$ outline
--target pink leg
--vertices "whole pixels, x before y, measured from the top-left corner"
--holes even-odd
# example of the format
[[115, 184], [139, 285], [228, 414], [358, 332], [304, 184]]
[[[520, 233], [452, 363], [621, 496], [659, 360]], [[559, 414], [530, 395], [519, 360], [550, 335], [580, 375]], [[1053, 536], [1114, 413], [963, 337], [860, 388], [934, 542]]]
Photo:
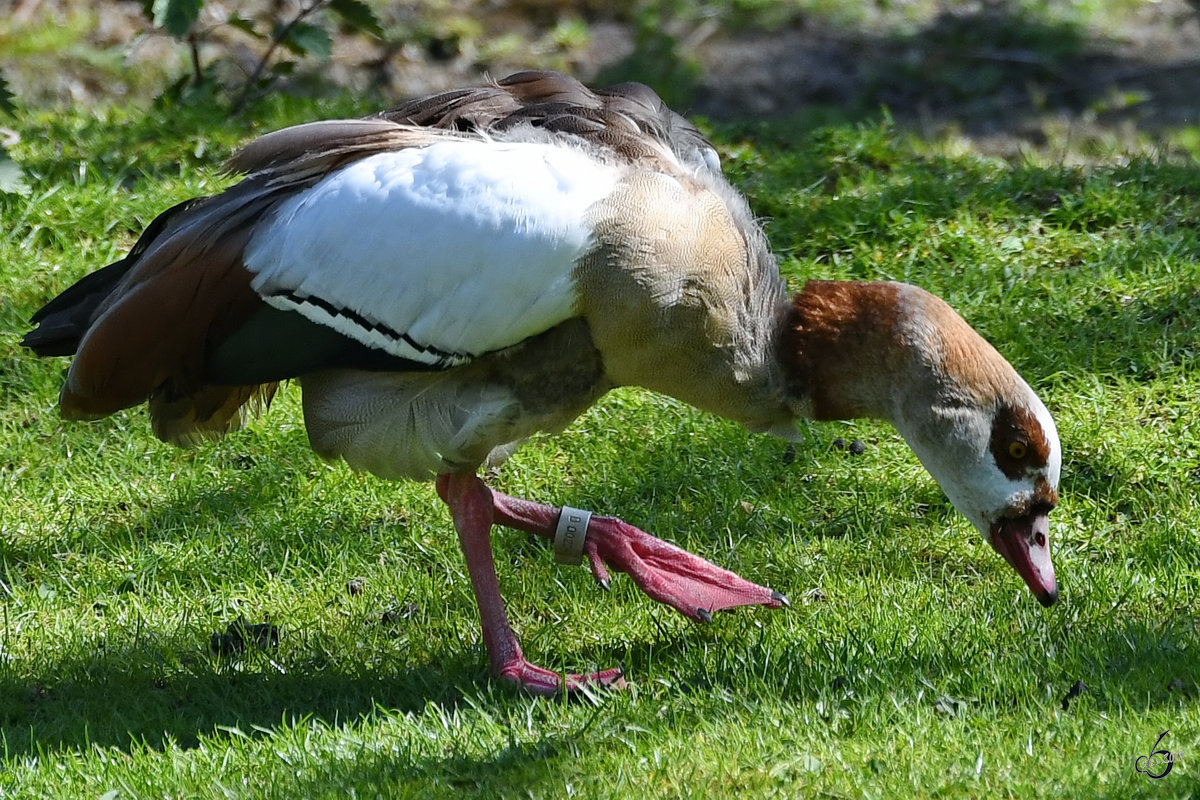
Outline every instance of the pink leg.
[[490, 537], [493, 520], [493, 501], [491, 491], [473, 474], [443, 474], [438, 477], [437, 489], [449, 508], [457, 530], [480, 614], [484, 641], [493, 674], [534, 694], [554, 695], [563, 690], [574, 691], [587, 684], [624, 686], [620, 670], [612, 669], [588, 675], [569, 674], [564, 676], [531, 664], [524, 657], [518, 641], [510, 626], [501, 595], [493, 559]]
[[[745, 605], [762, 605], [773, 608], [790, 605], [783, 594], [750, 582], [678, 547], [665, 542], [617, 518], [593, 515], [588, 526], [584, 547], [594, 578], [606, 590], [610, 581], [607, 566], [630, 575], [640, 589], [653, 599], [671, 606], [692, 619], [710, 623], [714, 612]], [[553, 539], [561, 509], [490, 491], [494, 523]]]

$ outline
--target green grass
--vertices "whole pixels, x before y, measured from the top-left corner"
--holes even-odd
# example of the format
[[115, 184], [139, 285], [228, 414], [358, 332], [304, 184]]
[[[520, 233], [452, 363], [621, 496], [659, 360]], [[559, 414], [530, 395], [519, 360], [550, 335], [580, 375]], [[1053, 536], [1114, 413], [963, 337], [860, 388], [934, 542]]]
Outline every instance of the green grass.
[[[64, 424], [53, 408], [65, 361], [36, 359], [16, 344], [33, 310], [82, 275], [119, 256], [160, 209], [229, 183], [216, 168], [239, 140], [292, 121], [365, 111], [350, 102], [277, 100], [249, 121], [212, 119], [199, 110], [150, 121], [120, 113], [21, 116], [14, 124], [32, 195], [0, 198], [0, 279], [0, 796], [29, 797], [732, 797], [1193, 797], [1200, 744], [1197, 673], [1200, 666], [1200, 374], [1200, 171], [1193, 162], [1144, 159], [1072, 168], [1035, 157], [1012, 165], [905, 138], [886, 124], [731, 126], [715, 131], [729, 170], [763, 216], [793, 284], [811, 276], [914, 281], [943, 295], [995, 343], [1039, 390], [1056, 416], [1065, 450], [1061, 505], [1052, 518], [1063, 601], [1046, 610], [954, 511], [893, 430], [875, 423], [810, 425], [791, 462], [780, 443], [643, 392], [617, 391], [561, 436], [533, 441], [494, 480], [510, 493], [612, 513], [792, 596], [791, 611], [741, 610], [700, 627], [647, 600], [621, 575], [605, 596], [582, 569], [556, 568], [545, 542], [502, 530], [494, 537], [503, 590], [529, 656], [554, 669], [625, 666], [632, 689], [566, 702], [529, 699], [490, 682], [469, 585], [448, 516], [428, 485], [388, 484], [318, 460], [308, 449], [294, 386], [259, 423], [220, 442], [183, 452], [154, 441], [141, 409], [89, 424]], [[210, 652], [210, 638], [239, 617], [280, 627], [279, 647], [223, 657]], [[1134, 762], [1169, 728], [1163, 744], [1181, 757], [1161, 782], [1135, 773]], [[830, 445], [838, 437], [868, 444], [858, 458]], [[1064, 704], [1077, 680], [1088, 689]]]

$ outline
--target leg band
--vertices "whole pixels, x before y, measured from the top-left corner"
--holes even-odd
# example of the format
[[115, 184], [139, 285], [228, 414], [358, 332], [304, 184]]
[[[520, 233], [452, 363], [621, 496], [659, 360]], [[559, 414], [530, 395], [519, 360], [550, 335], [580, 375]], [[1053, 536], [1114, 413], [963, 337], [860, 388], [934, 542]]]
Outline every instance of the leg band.
[[582, 510], [563, 505], [562, 507], [554, 538], [554, 554], [556, 562], [571, 565], [581, 564], [588, 524], [592, 515], [590, 511]]

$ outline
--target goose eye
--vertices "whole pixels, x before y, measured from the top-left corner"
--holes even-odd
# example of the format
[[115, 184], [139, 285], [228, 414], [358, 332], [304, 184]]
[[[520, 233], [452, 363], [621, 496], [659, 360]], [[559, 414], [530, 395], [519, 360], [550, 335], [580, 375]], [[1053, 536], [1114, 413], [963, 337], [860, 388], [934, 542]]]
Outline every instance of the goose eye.
[[1019, 460], [1024, 458], [1027, 452], [1027, 447], [1025, 443], [1020, 441], [1011, 441], [1008, 446], [1008, 453], [1010, 457], [1016, 460]]

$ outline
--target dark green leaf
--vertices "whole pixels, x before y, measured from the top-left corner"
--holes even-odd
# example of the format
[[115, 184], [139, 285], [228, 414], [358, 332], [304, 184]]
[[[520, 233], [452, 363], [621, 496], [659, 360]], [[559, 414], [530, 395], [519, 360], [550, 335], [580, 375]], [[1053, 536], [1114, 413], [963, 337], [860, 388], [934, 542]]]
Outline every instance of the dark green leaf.
[[13, 114], [16, 109], [14, 101], [14, 96], [9, 88], [4, 75], [0, 72], [0, 113]]
[[369, 33], [376, 36], [383, 36], [382, 24], [372, 9], [360, 0], [332, 0], [329, 7], [350, 29]]
[[256, 39], [266, 39], [265, 34], [257, 30], [253, 20], [245, 18], [235, 12], [228, 18], [227, 22], [230, 26]]
[[329, 33], [324, 29], [318, 26], [302, 22], [294, 25], [290, 28], [282, 42], [289, 50], [298, 55], [310, 55], [321, 60], [327, 59], [331, 56], [332, 48], [332, 41]]
[[204, 0], [153, 0], [152, 9], [152, 20], [155, 25], [164, 29], [175, 38], [181, 39], [187, 36], [193, 24], [198, 18]]

